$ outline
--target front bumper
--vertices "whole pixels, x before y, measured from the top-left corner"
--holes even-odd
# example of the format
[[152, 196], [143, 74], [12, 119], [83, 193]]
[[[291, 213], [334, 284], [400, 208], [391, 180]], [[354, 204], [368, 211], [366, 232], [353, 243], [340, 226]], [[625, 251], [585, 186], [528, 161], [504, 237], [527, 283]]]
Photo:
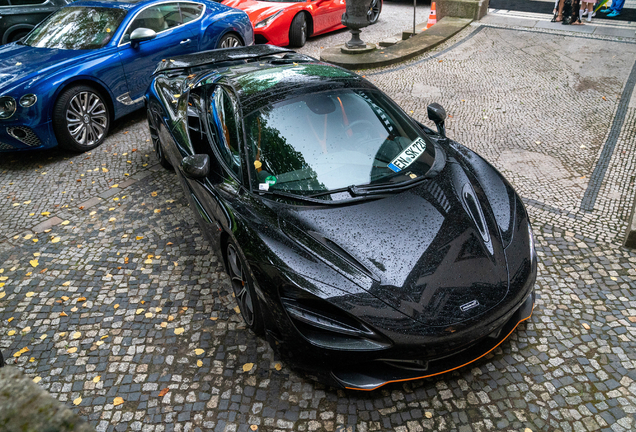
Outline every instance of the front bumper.
[[0, 152], [20, 151], [40, 149], [53, 147], [57, 145], [53, 132], [51, 122], [49, 122], [33, 126], [14, 121], [0, 121]]
[[503, 325], [497, 331], [493, 332], [496, 336], [483, 338], [475, 343], [470, 347], [452, 356], [421, 363], [421, 367], [413, 367], [413, 363], [404, 363], [400, 366], [399, 361], [377, 360], [342, 368], [334, 368], [331, 372], [331, 377], [339, 386], [349, 389], [370, 391], [389, 383], [400, 382], [420, 379], [434, 376], [453, 371], [476, 361], [490, 353], [509, 337], [520, 323], [530, 318], [534, 307], [535, 295], [534, 288], [530, 294], [512, 314], [505, 317]]

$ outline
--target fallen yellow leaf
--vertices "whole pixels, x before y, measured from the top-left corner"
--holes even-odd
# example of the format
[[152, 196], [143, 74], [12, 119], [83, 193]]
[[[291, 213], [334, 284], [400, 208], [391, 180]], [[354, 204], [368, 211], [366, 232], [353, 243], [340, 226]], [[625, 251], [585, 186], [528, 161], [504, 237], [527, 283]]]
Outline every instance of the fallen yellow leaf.
[[35, 295], [35, 293], [33, 292], [28, 292], [24, 295], [27, 297], [31, 297]]
[[42, 378], [39, 376], [35, 376], [37, 377], [33, 378], [33, 382], [35, 383], [39, 383], [40, 382]]
[[112, 217], [107, 221], [112, 222], [116, 221], [116, 218]]
[[114, 406], [118, 406], [124, 403], [124, 401], [122, 397], [115, 397], [113, 403]]
[[196, 355], [200, 355], [204, 353], [205, 351], [203, 349], [197, 348], [196, 350], [195, 348], [195, 353]]
[[277, 371], [280, 371], [282, 369], [282, 365], [280, 363], [276, 363], [275, 366], [274, 366]]
[[197, 365], [198, 367], [202, 367], [203, 366], [203, 362], [201, 360], [197, 360]]
[[150, 318], [154, 315], [150, 312], [147, 312], [145, 315], [146, 318]]
[[31, 363], [35, 362], [35, 358], [33, 357], [32, 356], [29, 360], [30, 364]]
[[152, 264], [153, 262], [153, 260], [152, 259], [148, 259], [144, 261], [144, 264]]
[[71, 310], [73, 312], [75, 312], [79, 309], [77, 307], [73, 307]]
[[138, 315], [144, 312], [145, 309], [141, 308], [140, 308], [136, 310], [136, 315]]
[[76, 332], [72, 335], [72, 339], [79, 339], [81, 336], [81, 332]]
[[68, 316], [63, 310], [60, 314], [61, 317], [66, 317]]
[[249, 426], [252, 431], [256, 431], [258, 428], [258, 426], [254, 424]]
[[11, 330], [7, 333], [8, 335], [9, 336], [13, 336], [16, 332], [15, 330]]
[[243, 370], [244, 372], [248, 372], [251, 371], [254, 365], [253, 363], [247, 363], [243, 365]]
[[64, 220], [66, 221], [61, 222], [61, 225], [67, 225], [71, 222], [68, 220]]
[[98, 383], [100, 380], [101, 376], [97, 376], [92, 379], [92, 380], [94, 383]]
[[68, 301], [69, 299], [69, 297], [67, 296], [63, 296], [60, 298], [64, 301]]
[[239, 306], [237, 306], [233, 308], [236, 313], [238, 314], [240, 313], [240, 309]]
[[433, 414], [430, 412], [425, 412], [425, 417], [429, 419], [433, 417]]
[[103, 339], [101, 340], [108, 338], [109, 336], [110, 335], [105, 335], [103, 336], [99, 339]]
[[31, 327], [30, 326], [26, 326], [28, 327], [23, 328], [22, 332], [27, 333], [31, 331]]
[[1, 278], [0, 276], [0, 281], [4, 281], [8, 280], [8, 277], [6, 276], [2, 276]]
[[77, 406], [78, 405], [82, 402], [82, 398], [80, 397], [79, 397], [74, 400], [73, 399], [73, 404]]
[[103, 345], [104, 341], [101, 340], [96, 342], [95, 343], [96, 346], [100, 346]]
[[184, 332], [184, 328], [180, 327], [182, 328], [178, 328], [174, 329], [174, 333], [177, 335], [179, 335], [183, 333]]
[[43, 340], [47, 338], [47, 334], [44, 334], [40, 336], [40, 339]]
[[166, 328], [167, 326], [167, 322], [163, 322], [159, 325], [163, 328]]
[[590, 328], [590, 326], [588, 324], [584, 323], [581, 325], [587, 330], [591, 329]]
[[6, 292], [0, 292], [0, 299], [1, 299], [6, 296]]
[[170, 322], [174, 320], [174, 316], [170, 315], [168, 318], [169, 323]]
[[71, 354], [77, 352], [77, 347], [71, 347], [71, 348], [67, 350], [67, 353]]
[[59, 237], [54, 237], [51, 239], [51, 243], [56, 243], [60, 241], [62, 239]]
[[71, 282], [69, 281], [67, 281], [63, 283], [62, 286], [70, 286]]
[[155, 213], [157, 214], [161, 212], [161, 210], [159, 209], [155, 209], [154, 212]]
[[103, 167], [102, 168], [102, 172], [108, 172], [108, 169]]
[[38, 260], [30, 260], [29, 262], [33, 268], [37, 267], [39, 263]]
[[115, 309], [119, 308], [120, 305], [119, 304], [115, 304], [114, 306], [114, 310]]

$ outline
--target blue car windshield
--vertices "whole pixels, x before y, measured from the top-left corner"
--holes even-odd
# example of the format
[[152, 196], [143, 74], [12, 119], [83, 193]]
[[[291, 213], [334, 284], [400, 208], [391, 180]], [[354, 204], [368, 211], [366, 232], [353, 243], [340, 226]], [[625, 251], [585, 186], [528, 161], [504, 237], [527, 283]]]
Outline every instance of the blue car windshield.
[[32, 31], [23, 42], [26, 45], [39, 48], [53, 48], [75, 50], [97, 49], [103, 47], [109, 42], [124, 18], [127, 10], [116, 8], [86, 7], [66, 7], [59, 10]]

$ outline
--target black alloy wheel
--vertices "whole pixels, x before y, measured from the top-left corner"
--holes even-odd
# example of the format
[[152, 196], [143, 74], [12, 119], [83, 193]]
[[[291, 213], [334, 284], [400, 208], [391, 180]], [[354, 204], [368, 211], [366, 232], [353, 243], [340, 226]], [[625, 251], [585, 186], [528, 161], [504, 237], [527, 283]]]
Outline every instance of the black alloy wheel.
[[164, 152], [153, 117], [152, 111], [148, 109], [147, 112], [147, 117], [148, 125], [152, 143], [157, 159], [161, 166], [167, 169], [171, 169], [172, 167], [170, 163], [165, 156]]
[[241, 316], [247, 325], [255, 334], [260, 335], [264, 334], [264, 324], [261, 315], [259, 302], [256, 296], [254, 288], [246, 267], [237, 247], [232, 242], [228, 242], [226, 249], [226, 258], [228, 270], [235, 298], [238, 305]]
[[304, 13], [298, 13], [294, 18], [290, 26], [289, 35], [289, 42], [290, 46], [295, 47], [303, 47], [306, 43], [308, 31], [308, 26], [306, 18]]
[[84, 85], [79, 85], [71, 87], [63, 92], [54, 105], [53, 114], [53, 125], [56, 137], [60, 146], [72, 151], [83, 152], [90, 150], [102, 144], [107, 136], [110, 125], [110, 117], [109, 108], [105, 98], [94, 88]]
[[374, 24], [378, 21], [382, 8], [382, 0], [371, 0], [370, 6], [368, 11], [367, 14], [368, 20], [370, 24]]
[[220, 40], [217, 48], [231, 48], [240, 47], [244, 45], [238, 36], [232, 33], [228, 33]]

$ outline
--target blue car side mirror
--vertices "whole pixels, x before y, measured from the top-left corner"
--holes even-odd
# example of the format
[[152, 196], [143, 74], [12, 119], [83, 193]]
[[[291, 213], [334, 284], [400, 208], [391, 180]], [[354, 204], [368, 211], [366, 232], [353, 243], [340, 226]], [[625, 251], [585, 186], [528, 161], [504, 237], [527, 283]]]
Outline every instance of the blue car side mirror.
[[140, 42], [153, 39], [156, 37], [156, 31], [146, 28], [136, 28], [130, 35], [130, 40], [132, 48], [136, 48]]

